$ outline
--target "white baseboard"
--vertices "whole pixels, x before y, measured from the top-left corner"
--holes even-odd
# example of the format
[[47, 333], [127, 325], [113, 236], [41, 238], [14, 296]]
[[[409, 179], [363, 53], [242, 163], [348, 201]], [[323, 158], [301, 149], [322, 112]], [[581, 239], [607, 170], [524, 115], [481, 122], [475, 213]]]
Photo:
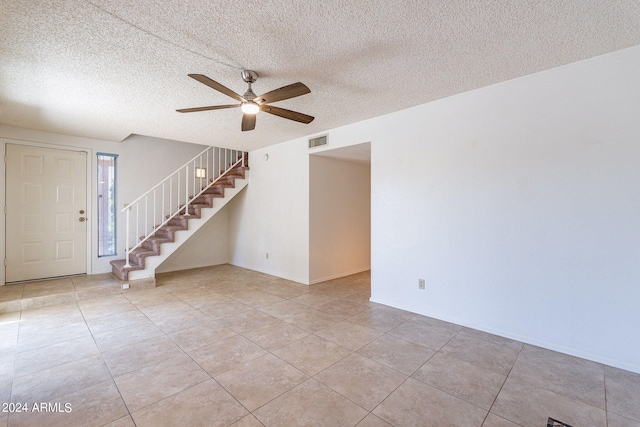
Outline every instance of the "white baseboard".
[[475, 324], [471, 324], [467, 322], [462, 322], [458, 319], [439, 316], [434, 316], [426, 312], [422, 312], [382, 300], [376, 299], [372, 297], [370, 301], [376, 303], [422, 315], [488, 333], [536, 346], [592, 361], [625, 370], [640, 374], [640, 366], [620, 360], [615, 359], [605, 356], [591, 353], [586, 351], [533, 337], [523, 335]]

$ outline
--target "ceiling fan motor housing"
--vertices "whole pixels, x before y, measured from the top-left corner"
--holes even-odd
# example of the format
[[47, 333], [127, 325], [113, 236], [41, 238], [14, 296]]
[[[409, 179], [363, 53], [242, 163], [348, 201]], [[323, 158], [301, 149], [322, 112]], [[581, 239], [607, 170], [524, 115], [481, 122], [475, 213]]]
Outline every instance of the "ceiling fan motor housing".
[[310, 92], [309, 88], [300, 82], [281, 87], [263, 94], [258, 97], [253, 91], [251, 85], [256, 81], [258, 74], [251, 70], [242, 70], [241, 75], [243, 79], [248, 85], [247, 91], [242, 96], [230, 89], [202, 74], [189, 74], [188, 76], [211, 88], [240, 102], [239, 104], [216, 105], [203, 107], [180, 109], [175, 111], [183, 113], [223, 109], [240, 107], [243, 113], [241, 130], [248, 131], [255, 129], [256, 114], [260, 111], [291, 120], [307, 124], [313, 121], [314, 117], [294, 111], [269, 105], [269, 103], [285, 100], [306, 94]]
[[244, 70], [241, 71], [241, 75], [244, 81], [248, 83], [252, 83], [256, 81], [258, 75], [255, 71], [242, 69]]

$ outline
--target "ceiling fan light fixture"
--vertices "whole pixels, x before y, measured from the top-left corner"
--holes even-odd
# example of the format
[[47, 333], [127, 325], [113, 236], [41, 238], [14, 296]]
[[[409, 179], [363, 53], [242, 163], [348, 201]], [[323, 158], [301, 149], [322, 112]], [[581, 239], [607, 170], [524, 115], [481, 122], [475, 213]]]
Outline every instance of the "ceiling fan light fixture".
[[218, 105], [203, 107], [180, 109], [175, 111], [182, 113], [186, 113], [240, 107], [243, 113], [241, 127], [241, 131], [250, 131], [255, 129], [256, 119], [256, 114], [260, 111], [298, 122], [307, 124], [313, 121], [314, 117], [294, 111], [270, 105], [271, 103], [293, 98], [310, 93], [310, 89], [301, 82], [295, 83], [264, 93], [257, 98], [250, 85], [257, 79], [257, 73], [249, 70], [242, 70], [242, 76], [244, 80], [248, 85], [247, 91], [242, 96], [228, 88], [202, 74], [189, 74], [188, 76], [213, 89], [238, 101], [239, 103], [227, 105]]
[[242, 104], [241, 109], [243, 113], [248, 114], [257, 114], [260, 109], [259, 105], [253, 102], [249, 101]]

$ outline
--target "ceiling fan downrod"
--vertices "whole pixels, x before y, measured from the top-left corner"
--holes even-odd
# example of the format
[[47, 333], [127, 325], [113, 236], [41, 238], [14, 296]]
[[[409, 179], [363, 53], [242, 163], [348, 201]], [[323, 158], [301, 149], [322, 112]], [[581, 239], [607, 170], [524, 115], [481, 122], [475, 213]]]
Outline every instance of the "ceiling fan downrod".
[[251, 70], [245, 70], [243, 69], [241, 73], [242, 78], [248, 85], [247, 91], [243, 94], [243, 98], [247, 101], [252, 102], [256, 97], [255, 93], [252, 90], [252, 84], [257, 80], [258, 74]]

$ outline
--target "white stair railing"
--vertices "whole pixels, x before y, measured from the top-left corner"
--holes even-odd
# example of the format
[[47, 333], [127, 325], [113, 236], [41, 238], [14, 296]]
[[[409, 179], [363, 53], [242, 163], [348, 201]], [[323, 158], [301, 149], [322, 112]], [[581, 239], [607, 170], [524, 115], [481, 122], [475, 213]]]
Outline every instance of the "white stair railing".
[[130, 267], [130, 253], [141, 245], [152, 236], [158, 229], [166, 224], [174, 217], [182, 212], [184, 216], [189, 216], [189, 204], [220, 179], [229, 170], [239, 166], [246, 166], [247, 152], [216, 147], [209, 147], [174, 172], [144, 194], [122, 209], [125, 214], [126, 227], [125, 242], [126, 268]]

